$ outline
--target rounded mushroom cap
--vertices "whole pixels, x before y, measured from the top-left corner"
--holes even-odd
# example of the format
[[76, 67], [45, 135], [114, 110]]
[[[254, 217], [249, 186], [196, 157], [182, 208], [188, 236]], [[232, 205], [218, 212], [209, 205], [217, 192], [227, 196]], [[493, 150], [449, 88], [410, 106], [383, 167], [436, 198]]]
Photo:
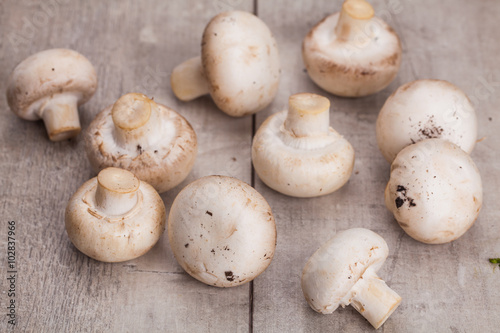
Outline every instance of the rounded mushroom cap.
[[276, 228], [274, 218], [270, 207], [266, 201], [257, 191], [247, 184], [237, 179], [223, 176], [208, 176], [197, 180], [183, 189], [175, 199], [170, 211], [168, 223], [168, 232], [171, 248], [178, 262], [186, 272], [196, 279], [206, 284], [221, 287], [230, 287], [240, 285], [252, 280], [264, 271], [270, 264], [274, 254], [276, 243]]
[[325, 314], [331, 313], [337, 309], [341, 301], [366, 271], [369, 267], [376, 272], [382, 266], [388, 255], [388, 246], [383, 238], [370, 230], [362, 228], [354, 228], [339, 232], [335, 236], [325, 243], [310, 257], [303, 270], [301, 284], [304, 296], [309, 304], [315, 311]]
[[453, 143], [440, 139], [427, 139], [402, 149], [392, 164], [390, 179], [385, 190], [385, 205], [394, 215], [399, 224], [409, 236], [419, 241], [430, 244], [440, 244], [452, 241], [464, 234], [473, 224], [479, 213], [482, 203], [482, 185], [480, 173], [469, 155]]
[[[120, 262], [134, 259], [148, 252], [157, 242], [165, 230], [166, 216], [164, 203], [154, 188], [145, 182], [140, 182], [133, 174], [123, 169], [109, 168], [100, 172], [98, 176], [91, 179], [83, 184], [72, 197], [68, 203], [65, 214], [65, 224], [67, 233], [71, 241], [77, 249], [93, 259], [105, 262]], [[96, 197], [99, 185], [107, 190], [124, 196], [123, 200], [127, 200], [133, 194], [137, 195], [137, 201], [133, 208], [122, 214], [110, 215], [99, 206]], [[114, 201], [115, 204], [120, 205], [120, 201]]]
[[78, 105], [81, 105], [91, 98], [97, 87], [97, 76], [94, 68], [87, 58], [75, 51], [67, 49], [50, 49], [34, 54], [27, 58], [17, 65], [9, 77], [7, 85], [7, 99], [10, 109], [20, 117], [27, 120], [39, 120], [40, 116], [37, 111], [47, 98], [52, 98], [53, 95], [67, 93], [75, 94], [78, 98]]
[[410, 82], [400, 87], [387, 99], [378, 116], [376, 126], [377, 141], [380, 149], [387, 161], [392, 162], [400, 150], [413, 143], [430, 138], [441, 138], [454, 143], [468, 153], [472, 152], [477, 139], [477, 120], [475, 111], [470, 101], [463, 91], [449, 82], [441, 80], [430, 80], [426, 79]]
[[302, 54], [307, 71], [312, 80], [323, 89], [333, 94], [346, 97], [356, 97], [369, 95], [377, 92], [387, 87], [396, 76], [400, 66], [402, 53], [399, 38], [392, 28], [381, 19], [377, 17], [371, 17], [368, 30], [375, 32], [375, 37], [362, 36], [359, 40], [349, 41], [340, 40], [334, 31], [339, 20], [340, 13], [336, 13], [325, 18], [312, 28], [303, 41]]
[[232, 11], [219, 14], [212, 19], [205, 29], [202, 42], [202, 62], [206, 77], [209, 84], [211, 96], [218, 107], [227, 114], [233, 116], [243, 116], [257, 112], [264, 108], [272, 102], [278, 90], [280, 70], [278, 48], [275, 40], [266, 24], [253, 14], [240, 11]]
[[[197, 138], [193, 129], [187, 120], [173, 110], [163, 105], [153, 102], [141, 94], [127, 94], [128, 97], [125, 102], [119, 100], [115, 105], [108, 107], [99, 113], [86, 130], [85, 135], [85, 148], [89, 161], [96, 172], [111, 166], [122, 168], [131, 171], [140, 179], [150, 184], [160, 193], [167, 191], [181, 183], [188, 175], [194, 164], [197, 152]], [[149, 120], [153, 111], [159, 117], [151, 120], [157, 128], [145, 130], [144, 135], [139, 137], [132, 143], [120, 144], [117, 134], [116, 126], [126, 131], [128, 125], [141, 125]], [[112, 112], [115, 107], [122, 107], [124, 103], [131, 110], [129, 115]], [[144, 104], [149, 113], [144, 111]]]
[[283, 125], [287, 116], [287, 111], [283, 111], [270, 116], [259, 128], [253, 140], [252, 149], [252, 161], [256, 172], [261, 180], [267, 185], [278, 192], [295, 197], [311, 197], [329, 194], [340, 188], [349, 180], [354, 164], [354, 150], [350, 143], [331, 127], [329, 127], [328, 134], [323, 137], [291, 137], [283, 132]]

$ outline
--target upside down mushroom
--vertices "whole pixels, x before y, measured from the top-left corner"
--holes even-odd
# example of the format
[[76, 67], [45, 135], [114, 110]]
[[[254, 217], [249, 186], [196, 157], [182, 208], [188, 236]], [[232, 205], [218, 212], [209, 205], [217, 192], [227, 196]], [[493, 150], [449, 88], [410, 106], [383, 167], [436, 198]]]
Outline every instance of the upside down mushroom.
[[483, 199], [481, 178], [478, 169], [469, 155], [458, 146], [448, 141], [441, 139], [427, 139], [408, 146], [399, 152], [391, 166], [390, 179], [385, 190], [385, 203], [388, 210], [392, 212], [398, 223], [408, 235], [418, 241], [430, 244], [440, 244], [450, 242], [460, 237], [473, 225], [479, 214]]
[[189, 59], [174, 68], [171, 77], [171, 85], [174, 93], [181, 101], [189, 101], [209, 93], [220, 110], [231, 116], [238, 117], [258, 112], [272, 102], [278, 90], [280, 70], [278, 48], [275, 40], [266, 24], [253, 14], [240, 11], [228, 11], [215, 16], [206, 27], [203, 34], [201, 56]]
[[36, 53], [27, 58], [17, 65], [9, 77], [7, 85], [7, 99], [10, 109], [18, 116], [24, 119], [34, 121], [43, 119], [50, 141], [59, 141], [78, 136], [81, 129], [78, 111], [78, 107], [88, 101], [96, 91], [97, 85], [97, 77], [94, 68], [87, 58], [75, 51], [67, 49], [51, 49]]
[[387, 87], [396, 76], [400, 66], [402, 53], [399, 38], [392, 28], [381, 19], [375, 16], [372, 6], [366, 0], [346, 0], [343, 4], [341, 12], [328, 16], [311, 29], [303, 41], [302, 50], [303, 59], [308, 73], [312, 80], [323, 89], [333, 94], [348, 97], [356, 97], [369, 95], [377, 92]]
[[385, 282], [378, 277], [376, 273], [384, 263], [388, 255], [388, 245], [382, 237], [370, 230], [362, 228], [353, 228], [338, 233], [318, 249], [308, 260], [303, 270], [301, 284], [304, 296], [313, 310], [323, 314], [329, 314], [335, 311], [339, 305], [343, 307], [351, 305], [377, 329], [384, 323], [400, 304], [401, 298], [397, 293], [387, 286]]
[[434, 138], [441, 138], [454, 143], [468, 153], [472, 152], [477, 139], [477, 117], [471, 102], [463, 91], [447, 81], [426, 79], [413, 81], [401, 86], [387, 99], [378, 116], [376, 124], [376, 130], [377, 142], [381, 152], [388, 162], [392, 163], [398, 152], [406, 146], [425, 139]]
[[95, 177], [84, 183], [71, 198], [66, 208], [65, 219], [66, 230], [70, 239], [77, 249], [93, 259], [105, 262], [120, 262], [134, 259], [148, 252], [157, 242], [164, 231], [166, 216], [165, 207], [162, 200], [153, 187], [134, 176], [131, 172], [117, 168], [106, 168]]
[[219, 287], [233, 287], [252, 281], [268, 267], [273, 257], [276, 245], [276, 230], [275, 221], [270, 207], [266, 200], [253, 188], [247, 184], [235, 178], [223, 176], [208, 176], [197, 180], [185, 187], [178, 195], [173, 202], [168, 219], [168, 231], [169, 241], [174, 255], [181, 267], [194, 278], [206, 284]]
[[261, 126], [254, 137], [252, 148], [252, 161], [256, 172], [264, 183], [278, 192], [295, 197], [311, 197], [329, 194], [340, 188], [349, 180], [354, 164], [354, 151], [350, 143], [329, 125], [329, 111], [330, 103], [328, 99], [319, 95], [307, 93], [301, 93], [290, 96], [288, 109], [270, 116]]
[[108, 107], [99, 113], [89, 126], [85, 134], [85, 147], [88, 158], [92, 166], [97, 172], [107, 167], [118, 167], [126, 169], [132, 172], [140, 179], [150, 184], [160, 193], [167, 191], [181, 183], [187, 176], [193, 167], [197, 152], [197, 140], [195, 132], [187, 120], [173, 110], [161, 104], [156, 103], [144, 95], [136, 93], [130, 93], [123, 96], [113, 105]]

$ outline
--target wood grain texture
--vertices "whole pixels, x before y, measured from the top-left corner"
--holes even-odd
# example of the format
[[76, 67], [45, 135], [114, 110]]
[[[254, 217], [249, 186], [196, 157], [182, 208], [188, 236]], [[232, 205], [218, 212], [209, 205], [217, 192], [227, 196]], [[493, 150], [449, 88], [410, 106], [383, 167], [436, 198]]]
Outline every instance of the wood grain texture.
[[[254, 328], [256, 332], [363, 332], [372, 330], [371, 325], [351, 307], [340, 309], [330, 315], [320, 315], [308, 307], [300, 288], [300, 279], [303, 266], [316, 249], [338, 231], [354, 227], [367, 227], [383, 236], [389, 245], [390, 256], [378, 275], [404, 299], [402, 303], [379, 331], [388, 332], [482, 332], [499, 330], [493, 318], [497, 315], [500, 302], [499, 292], [500, 270], [488, 262], [488, 258], [500, 254], [500, 226], [497, 222], [499, 213], [494, 203], [499, 199], [500, 174], [498, 168], [500, 133], [495, 107], [500, 101], [500, 72], [495, 62], [500, 48], [490, 15], [481, 19], [483, 13], [499, 14], [500, 5], [492, 1], [468, 2], [446, 1], [402, 1], [372, 1], [376, 11], [394, 28], [401, 38], [403, 49], [402, 67], [395, 81], [387, 88], [375, 95], [356, 99], [339, 98], [322, 91], [308, 78], [302, 62], [300, 49], [302, 40], [312, 26], [327, 15], [339, 10], [342, 1], [289, 2], [285, 1], [259, 2], [258, 13], [275, 34], [280, 48], [283, 74], [279, 94], [271, 108], [257, 115], [257, 127], [272, 113], [285, 109], [289, 95], [298, 92], [311, 92], [329, 96], [331, 103], [331, 124], [350, 141], [357, 153], [354, 172], [348, 184], [338, 191], [325, 197], [304, 200], [286, 197], [270, 189], [257, 179], [256, 187], [272, 204], [278, 226], [278, 245], [273, 263], [263, 276], [254, 282]], [[486, 136], [485, 140], [477, 145], [472, 155], [483, 176], [485, 201], [479, 219], [465, 235], [453, 243], [433, 246], [419, 243], [405, 234], [384, 206], [383, 193], [389, 177], [389, 165], [378, 150], [375, 135], [376, 117], [387, 97], [401, 84], [424, 77], [448, 80], [463, 89], [470, 97], [478, 113], [480, 138]]]
[[[11, 1], [2, 3], [1, 20], [0, 112], [2, 223], [1, 231], [2, 269], [6, 266], [5, 249], [7, 219], [17, 221], [19, 279], [17, 283], [18, 324], [16, 332], [106, 332], [194, 332], [249, 331], [249, 285], [225, 290], [206, 286], [193, 279], [180, 268], [170, 250], [166, 233], [152, 250], [141, 258], [120, 264], [106, 264], [89, 259], [73, 247], [64, 230], [64, 210], [70, 197], [83, 182], [94, 176], [84, 153], [81, 135], [70, 142], [53, 143], [48, 140], [42, 122], [24, 122], [9, 111], [5, 97], [6, 81], [13, 67], [28, 55], [47, 48], [64, 47], [75, 49], [89, 58], [97, 70], [99, 82], [98, 91], [90, 101], [80, 108], [82, 127], [86, 128], [96, 114], [126, 92], [141, 92], [178, 111], [191, 123], [198, 136], [199, 152], [193, 171], [181, 185], [162, 196], [168, 210], [178, 191], [194, 179], [211, 174], [226, 174], [251, 182], [250, 146], [252, 131], [252, 118], [233, 119], [220, 112], [208, 97], [189, 103], [178, 102], [170, 90], [170, 73], [177, 64], [199, 53], [202, 33], [207, 22], [223, 8], [225, 1], [202, 2], [190, 1], [163, 2], [159, 1], [76, 1], [60, 0], [48, 8], [35, 1]], [[253, 11], [253, 1], [238, 1], [237, 8]], [[25, 21], [36, 26], [35, 31], [22, 31]], [[0, 331], [7, 331], [8, 326], [2, 311]], [[8, 298], [2, 293], [1, 304], [5, 310]], [[2, 291], [6, 290], [7, 282], [2, 272]]]
[[[500, 269], [488, 263], [488, 257], [500, 257], [500, 192], [500, 117], [496, 111], [500, 101], [499, 41], [497, 37], [500, 3], [494, 0], [468, 1], [462, 0], [434, 2], [427, 0], [372, 1], [376, 10], [400, 35], [403, 47], [403, 61], [399, 75], [389, 87], [376, 95], [355, 99], [339, 98], [321, 91], [306, 75], [301, 56], [301, 43], [310, 28], [325, 16], [340, 9], [341, 1], [257, 1], [258, 16], [272, 29], [280, 48], [282, 75], [278, 96], [271, 105], [256, 116], [237, 119], [226, 116], [206, 97], [186, 104], [176, 100], [170, 89], [169, 74], [176, 64], [199, 53], [202, 31], [209, 19], [221, 11], [231, 9], [254, 10], [254, 2], [245, 0], [177, 1], [104, 1], [50, 0], [43, 3], [31, 0], [0, 2], [0, 209], [0, 289], [0, 331], [29, 332], [302, 332], [365, 332], [373, 329], [351, 306], [329, 315], [319, 315], [309, 308], [299, 287], [303, 265], [316, 249], [338, 231], [354, 227], [367, 227], [385, 237], [391, 253], [379, 275], [404, 298], [402, 304], [379, 331], [388, 332], [496, 332], [498, 327]], [[193, 171], [182, 184], [162, 196], [168, 210], [177, 193], [189, 182], [209, 174], [232, 175], [254, 185], [271, 204], [277, 222], [278, 244], [272, 265], [250, 285], [227, 289], [205, 286], [184, 273], [173, 257], [165, 234], [154, 248], [142, 257], [122, 264], [105, 264], [89, 259], [72, 246], [64, 229], [64, 212], [68, 199], [84, 181], [94, 176], [83, 150], [81, 137], [56, 144], [49, 141], [42, 123], [21, 120], [9, 111], [4, 92], [8, 75], [17, 63], [35, 52], [54, 47], [73, 48], [88, 57], [97, 69], [99, 85], [96, 95], [80, 109], [82, 127], [86, 128], [96, 114], [126, 92], [141, 92], [178, 111], [192, 124], [198, 136], [199, 152]], [[404, 82], [425, 78], [445, 79], [457, 85], [468, 94], [478, 113], [480, 137], [486, 138], [476, 146], [472, 156], [483, 176], [484, 204], [478, 221], [463, 237], [450, 244], [432, 246], [418, 243], [405, 234], [384, 206], [383, 191], [389, 176], [389, 166], [378, 150], [375, 138], [375, 123], [378, 112], [389, 95]], [[332, 103], [331, 124], [350, 141], [357, 153], [354, 173], [346, 186], [331, 195], [310, 199], [297, 199], [284, 196], [268, 188], [251, 172], [250, 151], [253, 126], [259, 126], [270, 114], [285, 109], [290, 95], [299, 92], [311, 92], [326, 95]], [[17, 221], [17, 260], [19, 271], [16, 296], [18, 323], [14, 328], [7, 325], [6, 237], [8, 219]]]

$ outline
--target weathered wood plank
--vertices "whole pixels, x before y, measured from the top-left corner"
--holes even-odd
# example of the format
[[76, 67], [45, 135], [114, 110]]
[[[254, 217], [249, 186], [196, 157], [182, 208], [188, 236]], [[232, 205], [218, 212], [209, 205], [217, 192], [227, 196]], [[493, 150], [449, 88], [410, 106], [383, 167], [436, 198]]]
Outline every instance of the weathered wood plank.
[[[254, 328], [256, 332], [362, 332], [371, 330], [371, 326], [352, 307], [337, 310], [333, 315], [320, 315], [311, 310], [302, 295], [300, 280], [302, 269], [310, 255], [337, 231], [355, 227], [369, 228], [383, 236], [389, 245], [390, 255], [379, 275], [403, 297], [403, 303], [380, 330], [391, 332], [483, 332], [499, 330], [495, 319], [500, 302], [498, 287], [500, 270], [488, 263], [488, 257], [500, 255], [500, 231], [498, 207], [500, 178], [498, 162], [499, 120], [495, 110], [500, 100], [500, 74], [497, 63], [500, 45], [496, 39], [497, 25], [494, 18], [498, 16], [500, 7], [497, 2], [439, 1], [396, 1], [373, 1], [375, 8], [395, 29], [401, 37], [404, 50], [402, 68], [396, 80], [385, 90], [373, 96], [356, 99], [339, 98], [324, 92], [314, 85], [303, 70], [300, 48], [302, 40], [312, 26], [328, 14], [339, 10], [342, 1], [291, 2], [287, 1], [259, 2], [258, 13], [275, 34], [280, 49], [283, 73], [279, 93], [272, 107], [257, 115], [257, 128], [270, 114], [284, 109], [290, 94], [301, 92], [315, 92], [329, 97], [332, 103], [331, 124], [353, 144], [356, 154], [354, 173], [348, 184], [336, 193], [316, 199], [295, 199], [284, 196], [266, 187], [257, 177], [256, 188], [270, 201], [278, 226], [278, 245], [271, 267], [254, 282]], [[375, 123], [378, 112], [389, 95], [401, 84], [420, 78], [436, 78], [448, 80], [462, 88], [472, 100], [478, 113], [480, 137], [485, 136], [486, 140], [478, 144], [472, 155], [482, 174], [485, 198], [483, 209], [477, 222], [462, 238], [450, 244], [433, 246], [418, 243], [405, 234], [384, 206], [383, 191], [389, 176], [389, 166], [379, 152], [375, 138]]]
[[[197, 1], [82, 1], [56, 0], [44, 5], [36, 1], [7, 1], [0, 4], [0, 86], [1, 184], [0, 195], [2, 199], [1, 250], [2, 290], [1, 303], [4, 315], [8, 298], [3, 292], [7, 290], [5, 250], [6, 246], [7, 220], [15, 220], [17, 224], [17, 261], [19, 268], [16, 298], [18, 320], [17, 331], [50, 332], [93, 331], [149, 331], [191, 332], [202, 331], [249, 331], [249, 285], [223, 290], [203, 285], [183, 272], [171, 253], [166, 234], [150, 252], [141, 258], [120, 264], [105, 264], [89, 259], [72, 246], [64, 229], [64, 209], [69, 198], [82, 183], [94, 175], [84, 153], [81, 136], [70, 142], [50, 143], [42, 123], [24, 122], [9, 111], [5, 97], [6, 81], [11, 69], [28, 55], [47, 48], [60, 47], [72, 48], [86, 55], [96, 67], [99, 81], [98, 91], [89, 103], [80, 108], [82, 127], [86, 128], [96, 114], [123, 94], [129, 92], [142, 92], [178, 111], [190, 121], [198, 135], [199, 153], [194, 169], [185, 182], [162, 196], [168, 209], [179, 190], [194, 179], [211, 174], [226, 174], [251, 182], [250, 146], [252, 118], [234, 119], [219, 112], [208, 97], [187, 104], [177, 101], [171, 92], [169, 78], [171, 70], [180, 62], [199, 53], [203, 28], [212, 16], [228, 6], [253, 11], [253, 2], [219, 0], [205, 3]], [[7, 318], [2, 314], [0, 331], [7, 331]]]

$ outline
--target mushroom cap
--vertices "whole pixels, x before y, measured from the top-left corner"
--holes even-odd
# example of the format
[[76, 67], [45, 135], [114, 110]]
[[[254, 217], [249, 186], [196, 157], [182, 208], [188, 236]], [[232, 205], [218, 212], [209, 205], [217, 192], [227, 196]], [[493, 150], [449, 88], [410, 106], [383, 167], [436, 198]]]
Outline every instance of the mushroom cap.
[[173, 110], [161, 104], [154, 103], [157, 107], [161, 129], [161, 139], [151, 146], [138, 144], [131, 149], [118, 146], [114, 130], [115, 126], [112, 114], [113, 105], [108, 107], [99, 113], [89, 126], [85, 132], [85, 148], [89, 161], [96, 172], [111, 166], [122, 168], [131, 171], [140, 179], [150, 184], [160, 193], [164, 192], [176, 186], [185, 179], [193, 167], [197, 152], [197, 137], [192, 127], [186, 119]]
[[78, 105], [81, 105], [91, 98], [97, 87], [97, 78], [95, 70], [89, 60], [78, 52], [68, 49], [49, 49], [32, 55], [27, 58], [17, 65], [9, 77], [7, 85], [7, 101], [12, 111], [20, 117], [27, 120], [38, 120], [41, 116], [36, 112], [44, 103], [47, 100], [58, 94], [68, 93], [75, 94], [78, 98]]
[[261, 180], [267, 185], [278, 192], [295, 197], [312, 197], [332, 193], [341, 187], [349, 180], [354, 164], [354, 150], [350, 143], [330, 126], [328, 136], [294, 138], [283, 134], [283, 125], [287, 116], [287, 110], [272, 115], [261, 125], [254, 137], [252, 148], [252, 161], [256, 172]]
[[206, 284], [221, 287], [229, 287], [241, 285], [254, 279], [268, 267], [273, 257], [276, 244], [276, 230], [275, 221], [269, 205], [263, 197], [253, 188], [247, 184], [235, 178], [223, 176], [208, 176], [197, 180], [186, 187], [178, 194], [171, 207], [168, 222], [168, 232], [171, 248], [178, 262], [186, 272], [196, 279]]
[[377, 143], [384, 157], [391, 163], [401, 149], [413, 143], [430, 138], [441, 138], [454, 143], [468, 153], [472, 152], [477, 139], [477, 117], [471, 102], [462, 90], [447, 81], [425, 79], [407, 83], [400, 87], [387, 99], [378, 116], [376, 125]]
[[388, 255], [388, 246], [384, 239], [373, 231], [362, 228], [354, 228], [339, 232], [332, 238], [321, 246], [308, 260], [303, 270], [301, 284], [304, 296], [309, 304], [315, 311], [325, 314], [331, 313], [337, 309], [341, 301], [361, 277], [369, 267], [376, 272], [382, 266]]
[[385, 203], [388, 210], [392, 212], [398, 223], [409, 236], [419, 241], [430, 244], [440, 244], [450, 242], [463, 235], [473, 224], [477, 218], [482, 204], [482, 187], [481, 178], [478, 170], [470, 156], [456, 145], [441, 139], [426, 139], [401, 150], [392, 164], [390, 179], [385, 190]]
[[[136, 258], [148, 252], [157, 242], [164, 231], [166, 220], [165, 206], [160, 196], [152, 186], [141, 180], [138, 184], [138, 203], [128, 212], [122, 215], [108, 215], [97, 207], [95, 197], [98, 184], [98, 177], [94, 177], [83, 184], [72, 197], [68, 203], [65, 214], [65, 224], [67, 233], [71, 241], [77, 249], [93, 259], [105, 262], [121, 262]], [[111, 184], [103, 184], [107, 187]]]
[[371, 18], [371, 25], [377, 33], [376, 37], [362, 44], [358, 41], [350, 42], [338, 39], [334, 31], [341, 13], [335, 13], [325, 18], [309, 31], [303, 42], [302, 49], [302, 55], [308, 74], [315, 83], [323, 89], [333, 94], [346, 97], [356, 97], [369, 95], [377, 92], [387, 87], [396, 76], [401, 62], [401, 47], [399, 39], [394, 30], [381, 19], [375, 16]]
[[205, 28], [202, 43], [202, 61], [211, 96], [218, 107], [227, 114], [233, 116], [242, 116], [260, 111], [272, 102], [277, 92], [279, 84], [280, 67], [278, 50], [276, 42], [269, 29], [264, 22], [251, 13], [239, 11], [231, 11], [222, 13], [214, 17]]

